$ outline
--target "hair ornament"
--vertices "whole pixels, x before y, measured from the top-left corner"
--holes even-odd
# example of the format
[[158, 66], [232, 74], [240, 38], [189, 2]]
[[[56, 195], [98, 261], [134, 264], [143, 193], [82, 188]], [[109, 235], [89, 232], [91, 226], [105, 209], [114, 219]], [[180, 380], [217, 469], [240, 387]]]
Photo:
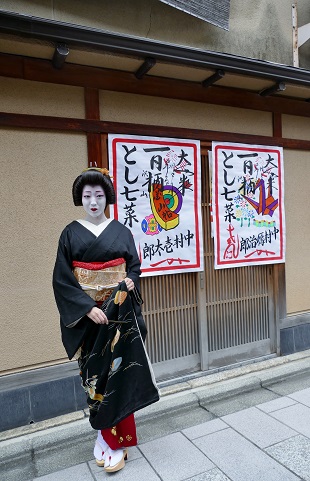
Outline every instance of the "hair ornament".
[[102, 173], [103, 175], [108, 176], [109, 176], [109, 170], [105, 168], [94, 167], [90, 167], [85, 169], [81, 172], [86, 172], [90, 170], [95, 170]]
[[77, 177], [73, 183], [72, 189], [72, 193], [74, 205], [79, 206], [83, 205], [82, 199], [83, 189], [85, 185], [89, 185], [93, 186], [100, 185], [103, 189], [106, 195], [107, 204], [114, 205], [116, 200], [115, 196], [115, 192], [111, 177], [110, 177], [108, 169], [104, 168], [92, 167], [88, 167]]

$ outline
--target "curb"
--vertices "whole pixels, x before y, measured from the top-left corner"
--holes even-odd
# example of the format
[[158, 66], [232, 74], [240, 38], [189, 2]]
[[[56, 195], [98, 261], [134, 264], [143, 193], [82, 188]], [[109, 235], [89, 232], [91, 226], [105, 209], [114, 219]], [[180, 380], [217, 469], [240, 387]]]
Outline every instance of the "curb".
[[[24, 481], [56, 471], [92, 459], [92, 454], [94, 439], [94, 432], [90, 428], [86, 411], [81, 411], [27, 426], [0, 433], [0, 467], [1, 479], [5, 473], [5, 481]], [[240, 393], [262, 388], [299, 374], [309, 372], [310, 366], [310, 350], [280, 358], [274, 358], [216, 372], [211, 374], [181, 378], [174, 383], [162, 383], [161, 392], [161, 399], [156, 403], [136, 413], [137, 424], [148, 421], [156, 417], [171, 411], [181, 410], [191, 406], [199, 407], [202, 403], [220, 400]]]
[[275, 358], [239, 367], [221, 371], [216, 373], [197, 377], [189, 380], [170, 385], [161, 389], [161, 397], [159, 402], [145, 408], [140, 412], [135, 413], [137, 420], [142, 420], [166, 413], [172, 409], [176, 410], [184, 408], [194, 404], [199, 405], [201, 401], [215, 401], [224, 399], [242, 392], [248, 392], [255, 389], [263, 388], [275, 383], [280, 382], [289, 377], [310, 371], [310, 350], [280, 358]]

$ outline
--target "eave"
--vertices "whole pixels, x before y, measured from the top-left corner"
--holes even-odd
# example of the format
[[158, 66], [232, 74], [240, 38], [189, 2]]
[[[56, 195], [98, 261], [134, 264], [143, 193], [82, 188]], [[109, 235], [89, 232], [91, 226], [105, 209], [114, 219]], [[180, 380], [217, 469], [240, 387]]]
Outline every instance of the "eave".
[[0, 11], [0, 32], [20, 36], [57, 43], [65, 43], [69, 46], [83, 47], [119, 55], [124, 55], [142, 59], [149, 57], [154, 58], [158, 61], [210, 70], [223, 70], [228, 73], [259, 78], [275, 82], [280, 81], [306, 87], [310, 87], [310, 71], [285, 65], [277, 64], [256, 59], [241, 57], [235, 55], [198, 49], [115, 33], [88, 27], [4, 11]]

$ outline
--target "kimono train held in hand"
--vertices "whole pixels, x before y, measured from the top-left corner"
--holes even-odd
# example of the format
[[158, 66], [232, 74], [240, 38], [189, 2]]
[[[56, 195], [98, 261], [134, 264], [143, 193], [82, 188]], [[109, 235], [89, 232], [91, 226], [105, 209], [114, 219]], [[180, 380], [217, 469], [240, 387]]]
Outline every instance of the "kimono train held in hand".
[[159, 396], [155, 380], [144, 345], [144, 341], [147, 333], [141, 311], [142, 302], [139, 291], [140, 262], [131, 232], [122, 224], [105, 216], [106, 205], [115, 203], [115, 194], [112, 182], [106, 169], [88, 168], [74, 182], [72, 191], [74, 204], [78, 206], [83, 205], [86, 212], [86, 218], [75, 221], [66, 226], [60, 236], [53, 278], [54, 293], [60, 316], [62, 340], [69, 358], [77, 357], [83, 386], [86, 393], [90, 412], [90, 424], [98, 433], [94, 449], [94, 455], [99, 466], [103, 466], [107, 472], [114, 472], [123, 468], [128, 455], [127, 448], [136, 445], [137, 441], [134, 412], [158, 400]]

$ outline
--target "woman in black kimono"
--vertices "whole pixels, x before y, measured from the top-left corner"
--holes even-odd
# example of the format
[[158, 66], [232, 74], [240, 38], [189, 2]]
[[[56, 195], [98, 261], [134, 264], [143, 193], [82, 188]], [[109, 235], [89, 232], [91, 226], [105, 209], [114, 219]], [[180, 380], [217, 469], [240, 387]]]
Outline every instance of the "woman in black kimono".
[[115, 195], [113, 185], [106, 169], [91, 168], [85, 170], [74, 182], [72, 190], [74, 205], [83, 206], [86, 212], [86, 218], [75, 221], [66, 226], [60, 237], [53, 277], [53, 284], [56, 302], [60, 313], [60, 321], [63, 343], [69, 358], [77, 357], [84, 390], [87, 394], [87, 400], [90, 410], [90, 422], [93, 428], [99, 430], [94, 450], [97, 464], [104, 467], [107, 472], [114, 472], [124, 468], [127, 457], [127, 447], [137, 445], [136, 431], [133, 413], [137, 410], [159, 400], [158, 392], [143, 342], [147, 333], [141, 312], [139, 289], [140, 264], [131, 231], [120, 223], [105, 216], [106, 205], [115, 203]]

